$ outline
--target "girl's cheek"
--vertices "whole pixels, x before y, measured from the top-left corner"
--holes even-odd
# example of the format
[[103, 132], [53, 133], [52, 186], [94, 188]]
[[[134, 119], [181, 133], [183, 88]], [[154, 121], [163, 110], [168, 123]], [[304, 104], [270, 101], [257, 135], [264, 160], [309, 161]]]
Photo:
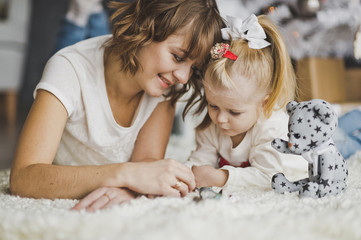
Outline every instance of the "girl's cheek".
[[213, 123], [214, 121], [214, 113], [210, 112], [208, 112], [209, 116], [212, 121]]

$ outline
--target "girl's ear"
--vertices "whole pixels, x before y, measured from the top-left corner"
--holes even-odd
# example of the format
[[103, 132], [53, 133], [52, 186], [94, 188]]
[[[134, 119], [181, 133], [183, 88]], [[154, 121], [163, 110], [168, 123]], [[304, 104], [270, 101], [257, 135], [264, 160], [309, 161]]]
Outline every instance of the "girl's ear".
[[262, 101], [262, 106], [263, 108], [267, 105], [270, 95], [268, 94], [266, 94]]

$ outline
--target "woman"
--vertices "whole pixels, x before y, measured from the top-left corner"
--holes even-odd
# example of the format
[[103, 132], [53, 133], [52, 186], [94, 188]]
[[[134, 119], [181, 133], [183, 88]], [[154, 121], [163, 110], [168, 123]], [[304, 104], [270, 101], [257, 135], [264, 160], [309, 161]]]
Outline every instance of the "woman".
[[105, 206], [121, 202], [137, 193], [167, 196], [184, 196], [195, 187], [194, 176], [188, 168], [172, 159], [163, 160], [173, 121], [176, 101], [192, 86], [195, 90], [188, 103], [186, 110], [191, 106], [200, 90], [200, 75], [208, 57], [208, 53], [213, 44], [221, 39], [220, 29], [224, 26], [214, 0], [139, 0], [132, 3], [113, 3], [112, 7], [116, 9], [111, 19], [113, 23], [113, 34], [86, 40], [64, 49], [55, 54], [48, 62], [40, 82], [34, 92], [35, 99], [20, 136], [11, 172], [10, 187], [12, 194], [26, 197], [43, 198], [81, 198], [100, 187], [101, 195], [91, 199], [99, 200]]

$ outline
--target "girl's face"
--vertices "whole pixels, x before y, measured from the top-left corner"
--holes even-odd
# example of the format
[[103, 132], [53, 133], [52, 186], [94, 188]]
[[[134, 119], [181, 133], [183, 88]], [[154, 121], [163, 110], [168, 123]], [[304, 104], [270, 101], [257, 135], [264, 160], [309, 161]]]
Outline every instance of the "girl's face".
[[[244, 136], [244, 134], [253, 127], [259, 117], [259, 114], [262, 110], [263, 102], [263, 98], [260, 98], [257, 92], [255, 84], [241, 84], [242, 81], [238, 81], [234, 90], [225, 88], [217, 89], [211, 87], [207, 84], [205, 84], [205, 92], [208, 105], [208, 112], [212, 122], [218, 126], [222, 132], [222, 133], [231, 137]], [[206, 77], [205, 81], [208, 81]]]
[[186, 84], [193, 73], [193, 65], [195, 61], [185, 57], [186, 55], [186, 28], [182, 31], [178, 31], [177, 34], [170, 35], [164, 42], [153, 42], [139, 50], [137, 56], [141, 66], [134, 77], [140, 88], [150, 95], [155, 97], [160, 96], [164, 93], [164, 91], [173, 85], [180, 83], [181, 84]]

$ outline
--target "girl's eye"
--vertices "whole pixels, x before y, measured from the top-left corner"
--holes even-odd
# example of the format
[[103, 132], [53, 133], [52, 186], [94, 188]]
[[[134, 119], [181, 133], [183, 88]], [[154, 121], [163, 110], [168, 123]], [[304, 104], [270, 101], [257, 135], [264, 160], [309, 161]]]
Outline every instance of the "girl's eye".
[[239, 112], [235, 112], [231, 110], [229, 111], [231, 115], [236, 116], [240, 115], [242, 113]]
[[184, 59], [175, 54], [173, 54], [174, 57], [177, 62], [181, 62], [185, 60]]
[[209, 107], [213, 109], [217, 109], [219, 108], [215, 105], [209, 104]]

